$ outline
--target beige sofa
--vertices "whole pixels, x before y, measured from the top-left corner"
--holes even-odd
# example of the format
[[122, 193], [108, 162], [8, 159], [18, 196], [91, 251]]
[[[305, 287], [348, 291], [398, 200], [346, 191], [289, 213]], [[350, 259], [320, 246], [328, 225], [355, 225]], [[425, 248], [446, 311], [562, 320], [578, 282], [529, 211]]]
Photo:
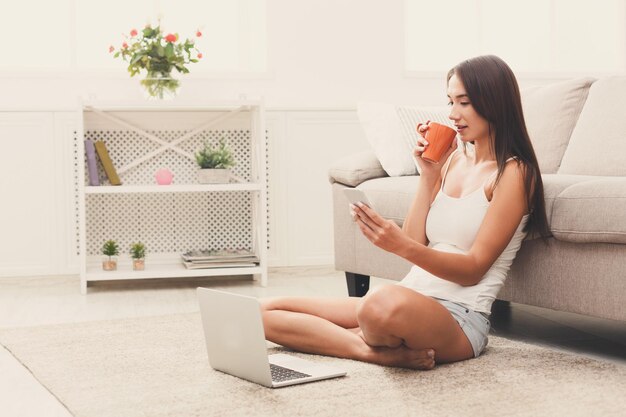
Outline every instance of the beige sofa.
[[[498, 297], [502, 300], [617, 320], [626, 320], [626, 77], [609, 77], [596, 80], [587, 78], [567, 81], [521, 91], [527, 125], [537, 153], [544, 181], [547, 215], [552, 235], [546, 245], [541, 239], [527, 238], [514, 261], [506, 283]], [[350, 218], [347, 201], [341, 189], [348, 187], [357, 187], [365, 191], [372, 204], [384, 217], [392, 219], [401, 225], [419, 181], [419, 175], [388, 176], [373, 151], [367, 150], [336, 162], [329, 173], [333, 194], [334, 216], [335, 265], [338, 270], [345, 271], [350, 294], [358, 296], [367, 292], [370, 276], [400, 280], [411, 267], [407, 261], [379, 249], [365, 239]]]

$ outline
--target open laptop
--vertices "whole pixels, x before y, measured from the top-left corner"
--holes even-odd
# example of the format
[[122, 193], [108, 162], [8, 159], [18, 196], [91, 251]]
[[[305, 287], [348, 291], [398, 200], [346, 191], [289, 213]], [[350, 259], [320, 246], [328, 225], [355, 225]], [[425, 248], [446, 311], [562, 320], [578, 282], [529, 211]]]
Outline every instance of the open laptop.
[[265, 386], [275, 388], [343, 376], [347, 372], [324, 365], [315, 363], [285, 354], [268, 355], [259, 301], [255, 298], [199, 287], [197, 290], [209, 362], [212, 368]]

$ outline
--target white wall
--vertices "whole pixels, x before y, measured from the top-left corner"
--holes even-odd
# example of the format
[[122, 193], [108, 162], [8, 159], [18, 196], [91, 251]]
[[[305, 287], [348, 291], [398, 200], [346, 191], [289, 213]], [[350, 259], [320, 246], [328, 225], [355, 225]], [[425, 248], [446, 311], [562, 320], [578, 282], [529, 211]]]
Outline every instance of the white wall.
[[[445, 104], [444, 74], [432, 74], [422, 78], [404, 76], [402, 1], [317, 0], [309, 1], [268, 0], [268, 36], [270, 71], [262, 77], [242, 79], [188, 77], [184, 79], [179, 99], [205, 103], [215, 98], [263, 95], [268, 109], [267, 122], [271, 137], [271, 265], [331, 264], [333, 259], [330, 187], [326, 174], [331, 163], [340, 157], [369, 147], [356, 117], [356, 101], [374, 100], [417, 105]], [[119, 74], [85, 73], [78, 74], [0, 75], [0, 145], [3, 150], [0, 159], [0, 227], [4, 238], [0, 246], [0, 276], [77, 273], [75, 249], [70, 231], [73, 220], [71, 202], [70, 138], [78, 95], [106, 100], [142, 98], [137, 79], [129, 79], [122, 64]], [[523, 79], [521, 85], [547, 83], [549, 79]]]
[[[340, 1], [325, 0], [309, 1], [268, 0], [268, 38], [270, 67], [268, 73], [246, 79], [200, 78], [191, 73], [185, 80], [180, 95], [181, 99], [208, 99], [218, 97], [236, 97], [240, 94], [265, 96], [268, 108], [292, 109], [296, 108], [317, 109], [353, 109], [357, 100], [378, 100], [427, 105], [445, 104], [444, 74], [430, 74], [427, 78], [406, 77], [404, 68], [403, 0], [375, 1], [344, 0]], [[54, 73], [25, 76], [19, 73], [0, 75], [0, 109], [74, 109], [77, 95], [94, 95], [101, 99], [115, 99], [121, 97], [142, 98], [137, 79], [128, 78], [124, 65], [120, 60], [119, 72], [83, 72], [75, 74]]]
[[[446, 104], [444, 73], [418, 77], [405, 75], [404, 62], [403, 0], [326, 0], [306, 1], [268, 0], [267, 25], [268, 29], [269, 69], [267, 73], [243, 79], [200, 77], [192, 73], [184, 79], [180, 99], [202, 99], [236, 97], [240, 94], [264, 96], [269, 109], [354, 109], [357, 100], [376, 100], [391, 101], [401, 104], [421, 104], [425, 105]], [[128, 78], [123, 62], [119, 61], [119, 71], [67, 73], [0, 73], [0, 109], [57, 109], [74, 110], [77, 95], [91, 95], [101, 99], [142, 98], [137, 79]], [[520, 79], [521, 85], [548, 82], [543, 79]], [[424, 34], [426, 43], [431, 34]], [[464, 48], [461, 38], [458, 47]]]

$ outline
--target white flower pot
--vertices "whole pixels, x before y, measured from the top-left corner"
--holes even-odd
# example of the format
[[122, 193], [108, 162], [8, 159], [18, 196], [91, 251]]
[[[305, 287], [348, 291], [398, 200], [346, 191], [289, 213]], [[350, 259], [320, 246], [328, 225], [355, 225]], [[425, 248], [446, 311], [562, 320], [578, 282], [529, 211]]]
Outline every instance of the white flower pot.
[[200, 169], [198, 172], [198, 182], [202, 184], [216, 184], [229, 183], [230, 179], [231, 169]]

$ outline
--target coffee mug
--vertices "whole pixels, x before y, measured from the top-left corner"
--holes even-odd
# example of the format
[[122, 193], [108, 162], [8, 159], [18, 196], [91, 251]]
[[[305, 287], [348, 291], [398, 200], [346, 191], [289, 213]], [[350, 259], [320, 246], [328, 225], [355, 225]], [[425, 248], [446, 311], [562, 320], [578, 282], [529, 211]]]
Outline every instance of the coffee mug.
[[421, 158], [432, 163], [438, 163], [449, 148], [456, 137], [456, 131], [450, 127], [436, 122], [430, 122], [428, 125], [428, 130], [426, 131], [425, 138], [429, 145], [428, 145], [423, 153], [422, 152]]

